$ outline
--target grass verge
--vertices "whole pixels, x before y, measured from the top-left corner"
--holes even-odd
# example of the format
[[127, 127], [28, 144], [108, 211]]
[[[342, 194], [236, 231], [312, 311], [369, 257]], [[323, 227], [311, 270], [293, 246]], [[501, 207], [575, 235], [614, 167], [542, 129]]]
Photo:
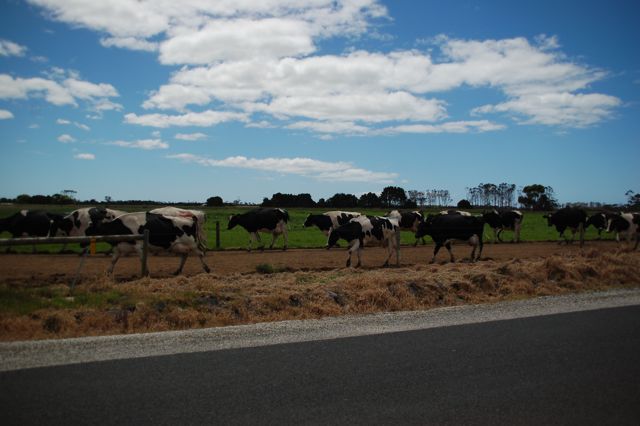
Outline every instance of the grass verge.
[[4, 284], [0, 286], [0, 340], [4, 341], [159, 331], [253, 323], [261, 322], [392, 311], [429, 309], [435, 307], [491, 302], [565, 293], [640, 286], [640, 252], [603, 252], [593, 249], [580, 254], [558, 255], [531, 260], [485, 261], [472, 264], [417, 265], [410, 267], [382, 269], [345, 269], [279, 272], [270, 265], [263, 265], [257, 273], [228, 275], [202, 274], [190, 277], [155, 279], [148, 278], [122, 283], [99, 277], [81, 284], [72, 292], [68, 285], [59, 283], [39, 286]]

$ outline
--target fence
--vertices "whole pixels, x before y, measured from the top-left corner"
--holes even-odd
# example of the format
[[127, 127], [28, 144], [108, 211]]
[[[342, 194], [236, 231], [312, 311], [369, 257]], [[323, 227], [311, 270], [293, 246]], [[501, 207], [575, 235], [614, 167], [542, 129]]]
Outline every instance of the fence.
[[[145, 230], [143, 234], [102, 236], [78, 237], [30, 237], [22, 238], [0, 239], [0, 247], [4, 246], [9, 247], [19, 245], [63, 244], [74, 243], [89, 244], [91, 253], [95, 253], [95, 244], [98, 242], [108, 242], [143, 241], [141, 261], [141, 275], [144, 276], [148, 275], [147, 259], [148, 255], [149, 237], [149, 231]], [[78, 269], [79, 272], [87, 252], [86, 249], [83, 253], [82, 259]]]

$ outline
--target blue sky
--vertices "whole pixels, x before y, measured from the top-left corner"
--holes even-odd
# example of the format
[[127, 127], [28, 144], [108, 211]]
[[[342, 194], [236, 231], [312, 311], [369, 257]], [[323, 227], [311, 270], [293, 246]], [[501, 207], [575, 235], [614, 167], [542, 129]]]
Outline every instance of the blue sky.
[[525, 185], [535, 183], [553, 186], [560, 202], [592, 201], [625, 202], [625, 190], [640, 191], [640, 49], [640, 4], [636, 1], [488, 1], [264, 0], [176, 1], [92, 0], [2, 1], [0, 17], [0, 196], [13, 197], [23, 193], [51, 195], [66, 189], [76, 190], [79, 199], [146, 199], [201, 202], [214, 195], [255, 203], [276, 192], [311, 193], [315, 200], [341, 192], [360, 194], [395, 184], [408, 190], [449, 189], [455, 202], [466, 196], [466, 188], [486, 182]]

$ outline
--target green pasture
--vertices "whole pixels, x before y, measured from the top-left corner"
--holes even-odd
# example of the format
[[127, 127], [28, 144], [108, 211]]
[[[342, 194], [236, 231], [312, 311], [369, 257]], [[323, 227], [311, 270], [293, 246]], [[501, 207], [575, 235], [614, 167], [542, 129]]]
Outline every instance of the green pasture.
[[[215, 235], [216, 221], [220, 227], [220, 243], [221, 249], [245, 249], [249, 241], [249, 235], [242, 227], [237, 227], [232, 230], [227, 230], [228, 219], [231, 214], [241, 213], [250, 209], [249, 207], [214, 207], [193, 206], [184, 208], [200, 209], [206, 212], [207, 216], [206, 229], [209, 249], [215, 249], [216, 245]], [[318, 209], [290, 208], [289, 237], [289, 248], [316, 248], [323, 247], [326, 242], [326, 236], [316, 228], [304, 228], [303, 224], [307, 215], [311, 213], [318, 214], [330, 209]], [[535, 241], [557, 241], [557, 233], [555, 229], [547, 226], [546, 221], [542, 216], [544, 212], [524, 212], [524, 218], [520, 241], [528, 242]], [[0, 205], [0, 217], [6, 217], [23, 209], [42, 210], [60, 213], [68, 213], [77, 207], [52, 205], [40, 206], [28, 205]], [[114, 205], [110, 208], [132, 212], [149, 210], [160, 206], [153, 205], [123, 206]], [[38, 252], [56, 252], [60, 250], [60, 245], [41, 245], [37, 247]], [[401, 244], [412, 244], [415, 240], [413, 234], [409, 232], [402, 232]], [[388, 210], [353, 209], [369, 215], [384, 215]], [[597, 232], [591, 226], [586, 233], [586, 239], [597, 239]], [[490, 242], [493, 238], [493, 231], [487, 226], [485, 230], [484, 240]], [[32, 248], [28, 246], [15, 246], [12, 250], [22, 252], [31, 252]], [[262, 241], [267, 247], [271, 241], [271, 234], [261, 234]], [[513, 233], [509, 231], [504, 231], [501, 238], [505, 241], [510, 241]], [[276, 248], [282, 248], [282, 236], [275, 243]], [[107, 250], [108, 244], [98, 244], [98, 250]], [[68, 249], [79, 251], [78, 245], [69, 245]], [[0, 238], [11, 238], [9, 233], [1, 233]], [[603, 233], [603, 239], [613, 239], [612, 235]], [[480, 214], [483, 210], [468, 210], [473, 214]], [[429, 209], [424, 213], [435, 212], [443, 209]], [[427, 242], [431, 242], [427, 236]]]

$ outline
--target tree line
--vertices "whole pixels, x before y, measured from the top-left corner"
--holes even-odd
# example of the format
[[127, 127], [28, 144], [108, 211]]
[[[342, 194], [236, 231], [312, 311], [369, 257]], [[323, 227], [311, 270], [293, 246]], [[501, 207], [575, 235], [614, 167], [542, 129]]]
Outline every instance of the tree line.
[[[444, 189], [408, 190], [395, 186], [386, 186], [379, 194], [372, 192], [365, 193], [358, 196], [346, 193], [337, 193], [328, 198], [321, 198], [315, 201], [309, 193], [296, 194], [276, 193], [270, 197], [264, 197], [260, 205], [266, 207], [336, 208], [341, 209], [354, 208], [413, 209], [417, 208], [450, 207], [454, 205], [450, 192]], [[498, 208], [519, 207], [532, 210], [549, 211], [559, 207], [553, 187], [540, 184], [532, 184], [517, 189], [515, 184], [503, 183], [481, 183], [476, 186], [466, 188], [466, 198], [458, 201], [455, 205], [460, 208]], [[99, 204], [136, 205], [155, 205], [160, 204], [180, 206], [196, 205], [201, 203], [195, 202], [159, 202], [155, 200], [114, 200], [108, 195], [103, 201], [91, 200], [80, 201], [75, 198], [76, 191], [64, 190], [52, 195], [34, 195], [22, 194], [14, 198], [0, 198], [0, 203], [6, 203], [52, 205], [95, 205]], [[618, 208], [622, 207], [640, 211], [640, 194], [629, 189], [625, 194], [628, 202], [623, 206], [610, 206], [600, 203], [572, 204], [588, 208]], [[251, 205], [237, 200], [230, 203], [225, 202], [219, 195], [207, 198], [205, 205], [212, 207], [219, 207], [227, 205]]]

